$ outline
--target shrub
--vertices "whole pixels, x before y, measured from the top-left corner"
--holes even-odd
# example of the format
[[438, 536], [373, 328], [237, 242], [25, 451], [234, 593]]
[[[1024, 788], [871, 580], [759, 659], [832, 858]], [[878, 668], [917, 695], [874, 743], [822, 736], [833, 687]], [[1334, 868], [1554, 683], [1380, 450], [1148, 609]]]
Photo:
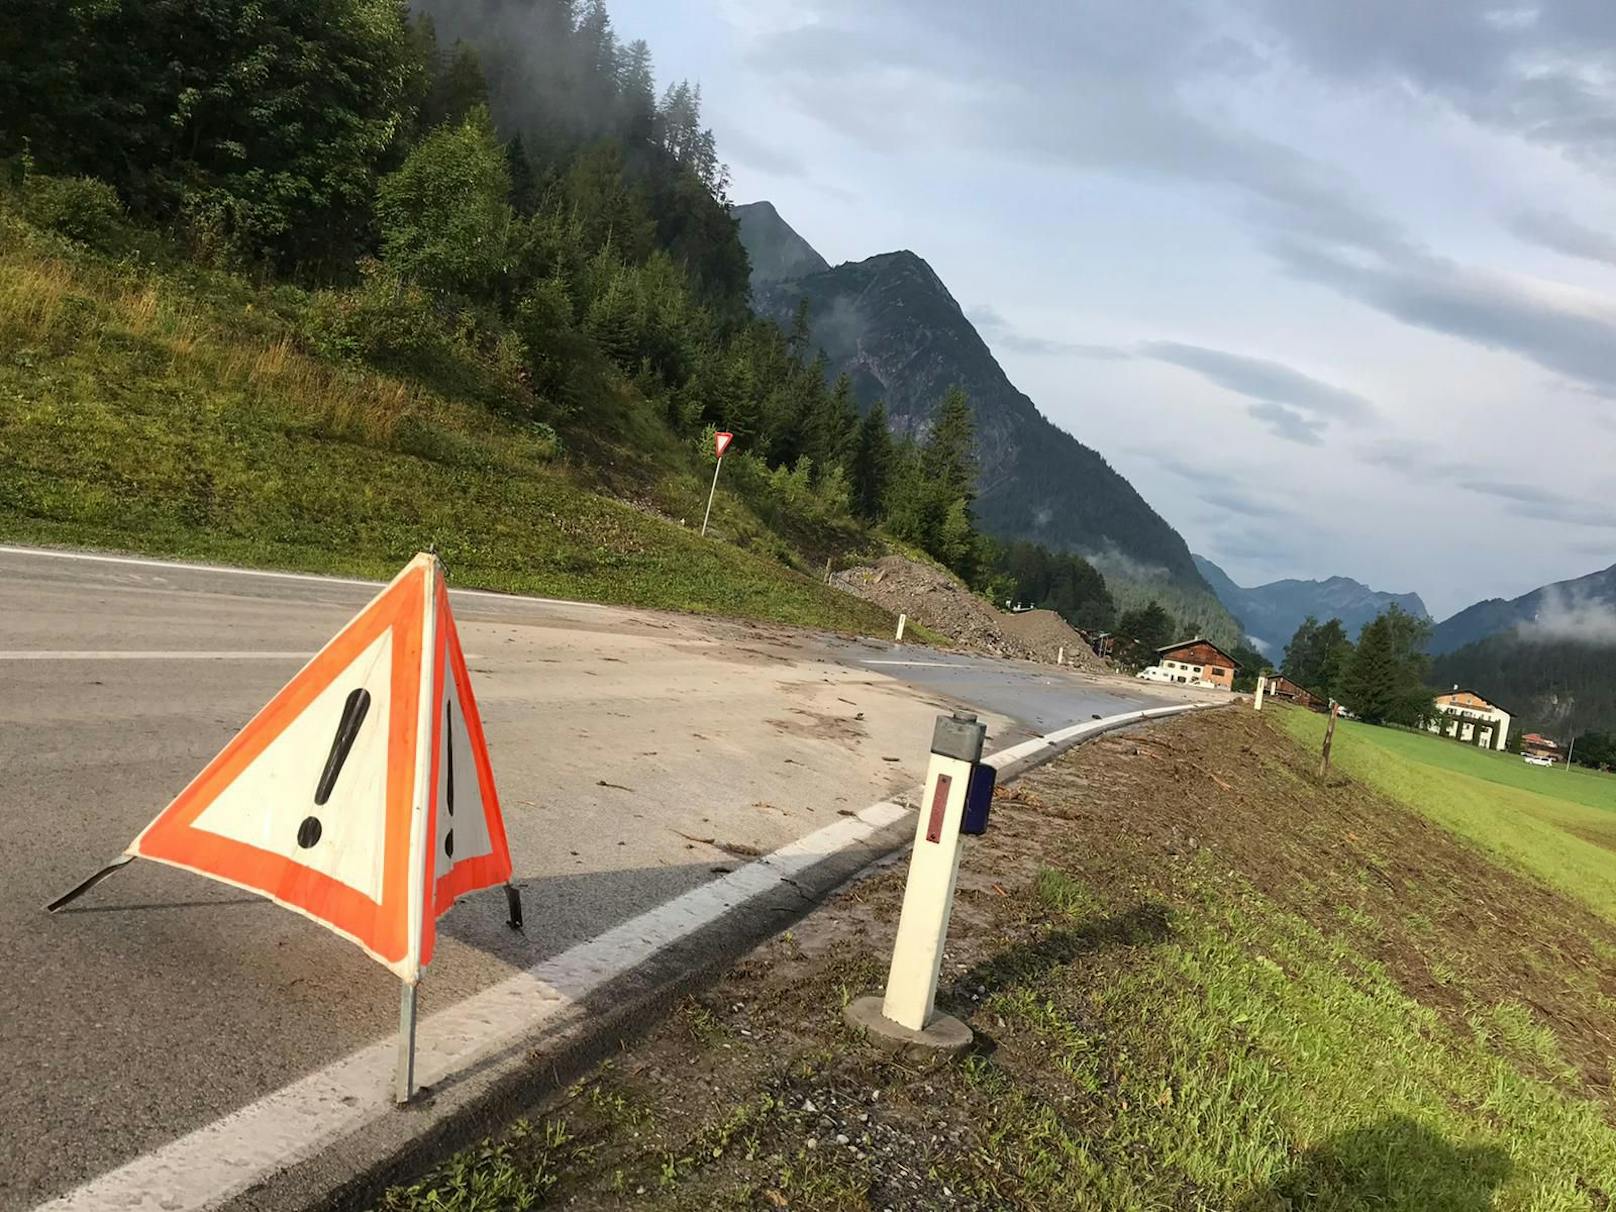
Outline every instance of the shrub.
[[104, 251], [112, 251], [123, 242], [126, 233], [124, 208], [115, 190], [104, 182], [90, 177], [57, 177], [30, 174], [22, 185], [22, 212], [34, 224]]
[[429, 371], [454, 353], [454, 341], [423, 289], [405, 282], [387, 269], [373, 262], [363, 266], [361, 286], [348, 291], [324, 291], [315, 296], [305, 324], [304, 338], [316, 353], [329, 358], [367, 362], [392, 369]]
[[513, 213], [508, 203], [509, 181], [504, 153], [494, 134], [486, 110], [479, 108], [460, 127], [442, 127], [430, 133], [412, 150], [400, 169], [382, 180], [376, 200], [376, 214], [382, 238], [383, 260], [405, 279], [416, 282], [434, 294], [489, 299], [507, 269]]

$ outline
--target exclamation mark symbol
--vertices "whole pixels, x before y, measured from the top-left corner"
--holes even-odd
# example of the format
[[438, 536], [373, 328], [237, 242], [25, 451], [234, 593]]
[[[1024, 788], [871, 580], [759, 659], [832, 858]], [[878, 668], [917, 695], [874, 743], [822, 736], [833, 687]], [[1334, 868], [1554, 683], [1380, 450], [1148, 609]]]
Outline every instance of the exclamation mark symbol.
[[[327, 760], [315, 792], [314, 801], [316, 806], [324, 806], [331, 796], [335, 783], [356, 739], [358, 731], [369, 709], [371, 697], [367, 689], [360, 688], [351, 692], [347, 698]], [[300, 848], [309, 849], [318, 843], [323, 832], [320, 820], [311, 814], [303, 820], [298, 829], [297, 841]]]
[[444, 840], [445, 856], [452, 859], [453, 853], [453, 836], [452, 819], [454, 812], [454, 778], [452, 720], [452, 700], [445, 704], [446, 779], [446, 809], [452, 821]]

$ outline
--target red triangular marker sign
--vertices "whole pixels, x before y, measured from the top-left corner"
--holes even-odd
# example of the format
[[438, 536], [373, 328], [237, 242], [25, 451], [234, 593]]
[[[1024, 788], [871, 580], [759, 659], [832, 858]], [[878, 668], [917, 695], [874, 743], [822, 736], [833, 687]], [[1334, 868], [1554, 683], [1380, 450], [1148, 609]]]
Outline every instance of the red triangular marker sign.
[[730, 432], [719, 431], [714, 434], [715, 454], [717, 458], [722, 459], [734, 438], [734, 434]]

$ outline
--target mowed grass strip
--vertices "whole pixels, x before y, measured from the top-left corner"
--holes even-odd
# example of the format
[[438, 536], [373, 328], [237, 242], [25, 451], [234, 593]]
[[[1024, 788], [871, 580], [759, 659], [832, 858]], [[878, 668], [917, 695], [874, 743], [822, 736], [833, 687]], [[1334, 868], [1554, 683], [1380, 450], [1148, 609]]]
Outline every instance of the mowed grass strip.
[[[1441, 737], [1343, 721], [1338, 724], [1332, 759], [1338, 770], [1364, 782], [1579, 900], [1611, 920], [1616, 920], [1616, 775], [1529, 767], [1515, 754], [1486, 754]], [[1300, 743], [1316, 752], [1324, 734], [1324, 716], [1283, 706], [1272, 715]]]
[[1154, 1209], [1600, 1210], [1616, 1199], [1611, 1063], [1616, 1051], [1616, 929], [1572, 899], [1503, 868], [1445, 829], [1350, 780], [1317, 781], [1316, 758], [1255, 713], [1220, 712], [1170, 721], [1089, 744], [1000, 794], [988, 836], [967, 846], [939, 1001], [974, 1027], [980, 1047], [960, 1063], [931, 1071], [889, 1062], [841, 1025], [846, 1000], [881, 985], [903, 889], [902, 867], [856, 884], [740, 966], [641, 1041], [534, 1112], [530, 1123], [466, 1151], [379, 1201], [388, 1212], [447, 1207]]
[[386, 579], [416, 551], [435, 544], [457, 585], [752, 618], [865, 634], [884, 634], [894, 623], [886, 612], [784, 566], [588, 490], [564, 463], [549, 428], [376, 372], [338, 366], [302, 354], [275, 313], [276, 299], [224, 279], [197, 284], [149, 269], [113, 266], [46, 240], [0, 213], [0, 538]]

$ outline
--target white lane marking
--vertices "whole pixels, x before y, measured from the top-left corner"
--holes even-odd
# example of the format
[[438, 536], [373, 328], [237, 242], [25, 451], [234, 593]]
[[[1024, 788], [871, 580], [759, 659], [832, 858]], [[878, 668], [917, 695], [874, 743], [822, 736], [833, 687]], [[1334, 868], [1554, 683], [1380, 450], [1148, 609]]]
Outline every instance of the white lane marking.
[[[721, 919], [733, 909], [907, 816], [914, 809], [886, 800], [824, 827], [734, 871], [692, 890], [423, 1020], [418, 1027], [417, 1072], [422, 1085], [434, 1085], [488, 1056], [506, 1050], [547, 1024], [558, 1023], [592, 992], [652, 958], [660, 950]], [[39, 1206], [42, 1212], [104, 1212], [128, 1210], [200, 1212], [341, 1140], [393, 1110], [391, 1082], [397, 1042], [388, 1037]], [[1123, 722], [1190, 710], [1199, 704], [1160, 708], [1078, 725], [1003, 750], [986, 759], [997, 767]]]
[[974, 666], [958, 663], [937, 661], [864, 659], [860, 663], [866, 665], [917, 667], [935, 667], [965, 669], [975, 668]]
[[[911, 809], [884, 801], [824, 827], [722, 877], [701, 886], [423, 1020], [418, 1027], [417, 1071], [421, 1084], [429, 1086], [510, 1045], [569, 1010], [596, 989], [649, 960], [657, 952], [716, 921], [737, 906], [777, 886], [905, 816]], [[388, 1037], [41, 1206], [53, 1210], [159, 1209], [174, 1212], [207, 1208], [344, 1137], [392, 1110], [391, 1081], [397, 1043]]]
[[124, 660], [292, 660], [308, 661], [311, 654], [307, 652], [218, 651], [148, 651], [126, 650], [89, 651], [77, 650], [58, 651], [44, 650], [25, 650], [21, 651], [0, 651], [0, 660], [13, 661], [101, 661]]
[[[55, 549], [0, 545], [0, 555], [12, 555], [115, 564], [188, 572], [214, 573], [273, 579], [301, 581], [321, 584], [381, 588], [386, 582], [313, 574], [242, 568], [220, 565], [193, 563], [70, 551]], [[605, 604], [468, 589], [450, 589], [452, 596], [482, 597], [529, 604], [575, 607], [600, 610], [614, 608]]]

